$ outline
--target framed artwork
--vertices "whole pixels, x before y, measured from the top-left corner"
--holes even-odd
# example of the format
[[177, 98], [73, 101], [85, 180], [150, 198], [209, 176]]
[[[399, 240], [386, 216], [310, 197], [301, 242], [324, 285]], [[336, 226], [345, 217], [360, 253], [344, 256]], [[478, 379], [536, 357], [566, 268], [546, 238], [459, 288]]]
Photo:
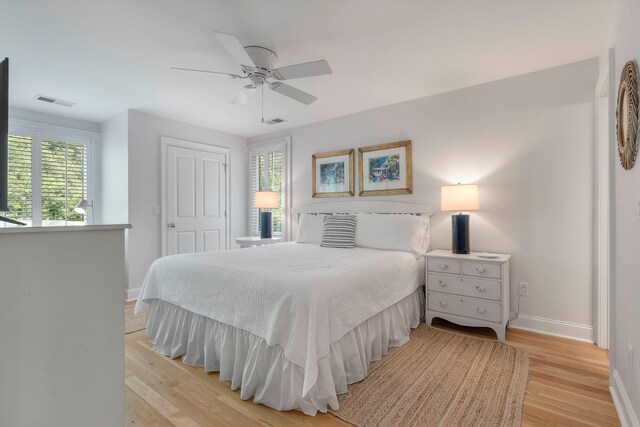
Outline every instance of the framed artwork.
[[347, 197], [354, 196], [354, 149], [348, 149], [312, 155], [312, 197], [316, 198], [325, 197]]
[[411, 141], [408, 140], [359, 148], [359, 196], [366, 196], [402, 194], [412, 194], [412, 186]]

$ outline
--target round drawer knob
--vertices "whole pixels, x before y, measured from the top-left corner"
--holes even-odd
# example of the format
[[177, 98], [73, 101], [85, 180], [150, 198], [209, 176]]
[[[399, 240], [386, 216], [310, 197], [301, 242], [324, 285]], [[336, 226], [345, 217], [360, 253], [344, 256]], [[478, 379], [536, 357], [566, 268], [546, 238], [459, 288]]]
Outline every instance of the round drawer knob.
[[485, 288], [482, 286], [476, 286], [477, 289], [480, 293], [484, 293], [485, 292]]
[[440, 306], [443, 307], [447, 307], [448, 303], [447, 305], [447, 302], [443, 301], [440, 301]]
[[481, 307], [477, 309], [480, 314], [484, 314], [485, 313], [485, 309]]
[[442, 280], [441, 279], [438, 283], [443, 287], [445, 287], [447, 285], [446, 282], [445, 282]]
[[480, 273], [484, 273], [486, 272], [485, 268], [480, 267], [476, 269], [478, 270], [477, 271]]
[[439, 267], [444, 270], [445, 269], [448, 267], [446, 264], [440, 264], [440, 265]]

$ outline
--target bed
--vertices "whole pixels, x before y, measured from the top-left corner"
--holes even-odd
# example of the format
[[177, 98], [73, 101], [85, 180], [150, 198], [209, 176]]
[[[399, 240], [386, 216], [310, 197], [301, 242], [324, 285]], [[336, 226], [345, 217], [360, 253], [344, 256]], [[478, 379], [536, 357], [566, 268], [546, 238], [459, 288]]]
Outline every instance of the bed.
[[[297, 409], [308, 415], [339, 409], [337, 396], [347, 391], [347, 385], [365, 379], [369, 363], [384, 356], [390, 348], [408, 342], [410, 329], [417, 327], [424, 312], [424, 259], [420, 251], [390, 250], [361, 246], [350, 249], [328, 248], [302, 241], [220, 252], [177, 255], [159, 259], [150, 268], [141, 291], [136, 310], [148, 305], [147, 336], [155, 351], [173, 358], [181, 357], [185, 364], [203, 366], [206, 371], [219, 371], [221, 380], [229, 380], [233, 389], [240, 388], [241, 397], [280, 410]], [[364, 205], [351, 203], [347, 204], [314, 204], [295, 211], [307, 215], [324, 212], [341, 213], [375, 212]], [[428, 214], [430, 209], [419, 205], [376, 202], [375, 209], [393, 222], [389, 214]], [[422, 252], [428, 247], [428, 215], [425, 228]]]

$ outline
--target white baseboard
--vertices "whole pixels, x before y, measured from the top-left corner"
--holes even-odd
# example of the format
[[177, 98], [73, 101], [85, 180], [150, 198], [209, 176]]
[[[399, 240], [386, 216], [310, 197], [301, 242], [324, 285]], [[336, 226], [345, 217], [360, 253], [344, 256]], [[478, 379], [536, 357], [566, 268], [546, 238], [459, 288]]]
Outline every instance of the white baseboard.
[[640, 425], [628, 395], [617, 370], [615, 368], [611, 374], [610, 383], [610, 390], [619, 419], [622, 427], [639, 427]]
[[135, 288], [137, 289], [133, 289], [127, 290], [126, 295], [126, 301], [129, 301], [136, 300], [138, 297], [141, 289], [139, 288]]
[[594, 330], [592, 326], [563, 321], [543, 318], [529, 315], [519, 314], [517, 318], [509, 323], [509, 328], [520, 329], [565, 338], [591, 343], [594, 343]]

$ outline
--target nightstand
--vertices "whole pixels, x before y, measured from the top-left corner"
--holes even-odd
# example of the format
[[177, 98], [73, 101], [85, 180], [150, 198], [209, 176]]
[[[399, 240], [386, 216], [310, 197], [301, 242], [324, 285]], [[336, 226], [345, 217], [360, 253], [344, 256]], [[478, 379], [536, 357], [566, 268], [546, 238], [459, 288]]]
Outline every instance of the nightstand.
[[256, 237], [239, 237], [235, 238], [236, 243], [237, 243], [243, 248], [247, 248], [253, 246], [259, 246], [271, 244], [278, 243], [282, 241], [282, 237], [262, 238], [258, 236]]
[[444, 250], [435, 250], [426, 254], [426, 324], [430, 325], [433, 318], [438, 317], [460, 325], [489, 327], [495, 331], [500, 342], [504, 342], [506, 327], [510, 319], [509, 288], [509, 266], [510, 254], [492, 254], [495, 258], [485, 258], [482, 254], [473, 252], [469, 254], [461, 255]]

